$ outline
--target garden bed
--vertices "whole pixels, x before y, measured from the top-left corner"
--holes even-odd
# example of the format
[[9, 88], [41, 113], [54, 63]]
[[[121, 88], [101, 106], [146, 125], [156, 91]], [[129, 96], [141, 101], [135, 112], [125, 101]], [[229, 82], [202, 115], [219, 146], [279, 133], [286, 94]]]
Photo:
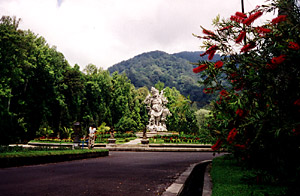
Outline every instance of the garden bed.
[[150, 143], [159, 144], [210, 144], [211, 142], [212, 141], [208, 139], [203, 137], [193, 135], [179, 134], [174, 134], [170, 135], [157, 135], [148, 139]]
[[40, 164], [74, 160], [88, 158], [93, 158], [97, 157], [108, 156], [109, 152], [107, 149], [84, 150], [79, 150], [57, 149], [45, 149], [39, 148], [41, 149], [30, 149], [5, 152], [0, 153], [0, 166], [1, 168], [6, 167], [10, 167], [28, 165]]
[[[71, 146], [73, 145], [74, 140], [70, 138], [68, 139], [60, 139], [56, 137], [48, 137], [42, 136], [44, 137], [37, 138], [33, 140], [32, 140], [27, 144], [38, 143], [48, 143], [60, 145]], [[137, 138], [134, 133], [115, 133], [114, 138], [115, 140], [116, 138], [116, 144], [122, 144], [128, 142]], [[109, 143], [108, 140], [111, 136], [110, 133], [107, 133], [103, 134], [97, 134], [95, 140], [95, 145], [101, 146], [102, 147]], [[88, 139], [87, 137], [85, 138], [81, 138], [80, 140], [80, 144], [85, 143], [83, 144], [87, 144]]]

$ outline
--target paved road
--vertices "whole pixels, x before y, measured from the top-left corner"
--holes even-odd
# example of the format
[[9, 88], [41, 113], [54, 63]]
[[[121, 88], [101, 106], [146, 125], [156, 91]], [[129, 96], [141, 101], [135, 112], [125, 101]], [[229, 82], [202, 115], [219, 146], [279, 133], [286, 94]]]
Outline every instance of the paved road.
[[65, 162], [40, 165], [0, 169], [0, 195], [23, 196], [21, 195], [39, 196], [43, 195], [52, 196], [64, 196], [71, 195], [78, 196], [82, 195], [103, 196], [148, 196], [159, 195], [183, 172], [192, 164], [204, 160], [213, 159], [213, 153], [197, 152], [111, 152], [109, 156], [105, 157]]

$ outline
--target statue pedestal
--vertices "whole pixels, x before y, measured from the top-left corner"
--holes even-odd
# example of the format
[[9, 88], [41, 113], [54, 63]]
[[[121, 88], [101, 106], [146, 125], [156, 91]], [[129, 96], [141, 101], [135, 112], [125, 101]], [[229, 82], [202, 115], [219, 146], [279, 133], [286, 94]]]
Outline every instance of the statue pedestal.
[[112, 145], [116, 143], [116, 139], [112, 138], [109, 138], [108, 140], [108, 144], [111, 144]]
[[149, 139], [142, 138], [144, 139], [141, 140], [141, 144], [149, 144]]

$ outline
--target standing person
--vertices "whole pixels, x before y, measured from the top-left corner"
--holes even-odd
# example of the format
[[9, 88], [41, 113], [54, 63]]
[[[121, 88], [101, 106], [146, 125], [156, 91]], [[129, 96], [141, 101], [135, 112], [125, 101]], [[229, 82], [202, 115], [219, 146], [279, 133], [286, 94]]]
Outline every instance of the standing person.
[[96, 125], [94, 124], [90, 126], [89, 129], [89, 134], [88, 147], [89, 149], [93, 149], [94, 147], [95, 139]]

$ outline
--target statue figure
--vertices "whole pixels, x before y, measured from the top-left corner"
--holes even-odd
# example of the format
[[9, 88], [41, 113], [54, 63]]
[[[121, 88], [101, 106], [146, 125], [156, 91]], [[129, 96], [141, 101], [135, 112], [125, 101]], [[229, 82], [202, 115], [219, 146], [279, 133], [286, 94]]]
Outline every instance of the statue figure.
[[158, 92], [160, 91], [153, 87], [152, 86], [151, 91], [152, 97], [149, 93], [144, 101], [145, 104], [147, 104], [148, 115], [150, 116], [149, 123], [146, 128], [150, 131], [155, 131], [153, 132], [160, 131], [167, 131], [166, 122], [165, 124], [167, 116], [171, 115], [170, 111], [169, 110], [165, 105], [169, 102], [168, 101], [165, 96], [164, 98], [163, 92], [164, 93], [162, 89], [161, 93]]

